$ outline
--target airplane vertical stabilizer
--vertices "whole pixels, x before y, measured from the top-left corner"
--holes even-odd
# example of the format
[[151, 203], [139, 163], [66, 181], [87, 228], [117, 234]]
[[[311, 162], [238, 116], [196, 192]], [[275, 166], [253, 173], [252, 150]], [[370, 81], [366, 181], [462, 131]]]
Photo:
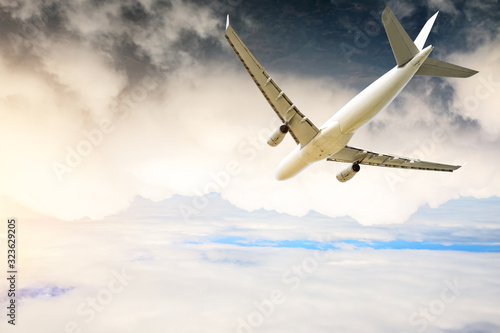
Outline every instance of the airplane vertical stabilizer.
[[413, 42], [405, 30], [401, 25], [391, 10], [387, 6], [382, 14], [382, 21], [385, 29], [392, 49], [397, 63], [398, 67], [400, 67], [404, 65], [411, 60], [414, 56], [420, 52], [420, 51], [417, 47]]

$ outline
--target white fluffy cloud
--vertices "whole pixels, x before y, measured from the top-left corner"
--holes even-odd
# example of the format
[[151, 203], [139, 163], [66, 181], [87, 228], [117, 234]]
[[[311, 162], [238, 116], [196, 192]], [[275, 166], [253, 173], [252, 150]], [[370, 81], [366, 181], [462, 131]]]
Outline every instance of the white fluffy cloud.
[[[131, 24], [126, 28], [119, 25], [120, 6], [108, 4], [98, 10], [84, 3], [62, 8], [71, 20], [63, 21], [72, 38], [56, 39], [42, 33], [15, 46], [19, 49], [28, 45], [35, 57], [20, 63], [13, 62], [7, 50], [1, 60], [1, 147], [8, 157], [0, 166], [3, 204], [8, 209], [9, 198], [33, 210], [68, 220], [84, 217], [98, 218], [122, 210], [138, 195], [155, 200], [165, 199], [175, 194], [196, 196], [216, 191], [238, 207], [250, 210], [263, 208], [302, 216], [312, 210], [331, 216], [351, 216], [364, 224], [403, 222], [422, 205], [428, 204], [434, 207], [458, 196], [486, 197], [500, 194], [500, 178], [496, 167], [499, 118], [494, 106], [498, 104], [498, 42], [493, 39], [470, 54], [453, 54], [452, 61], [481, 70], [475, 77], [463, 80], [452, 79], [448, 82], [454, 91], [449, 111], [437, 109], [431, 89], [420, 88], [433, 83], [424, 78], [416, 78], [390, 108], [357, 134], [350, 143], [373, 150], [447, 163], [469, 163], [454, 174], [398, 171], [365, 167], [351, 182], [339, 184], [334, 175], [343, 165], [326, 162], [317, 163], [292, 180], [278, 183], [274, 178], [274, 171], [279, 162], [294, 146], [289, 138], [277, 148], [269, 148], [264, 142], [268, 134], [277, 124], [277, 119], [222, 38], [221, 24], [211, 16], [209, 9], [174, 1], [162, 25], [153, 20], [149, 31]], [[319, 125], [357, 93], [331, 78], [274, 73], [274, 77], [301, 110]], [[113, 36], [125, 36], [140, 46], [141, 56], [148, 55], [163, 73], [146, 73], [136, 80], [116, 63], [111, 54]], [[223, 64], [211, 59], [204, 62], [177, 49], [183, 31], [189, 31], [201, 41], [216, 36], [234, 62]], [[86, 20], [102, 22], [102, 29], [86, 30], [89, 25]], [[457, 126], [453, 116], [469, 121], [469, 126]], [[17, 10], [18, 17], [25, 18], [29, 5]], [[185, 13], [197, 12], [198, 21], [188, 20]], [[144, 3], [144, 15], [152, 15], [151, 4]], [[95, 14], [81, 16], [78, 9]]]

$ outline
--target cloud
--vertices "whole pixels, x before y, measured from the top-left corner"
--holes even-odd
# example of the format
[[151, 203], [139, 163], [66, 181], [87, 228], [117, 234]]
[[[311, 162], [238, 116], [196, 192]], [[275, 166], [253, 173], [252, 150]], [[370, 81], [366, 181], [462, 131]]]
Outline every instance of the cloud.
[[[232, 203], [247, 210], [266, 209], [302, 216], [312, 210], [334, 217], [349, 215], [364, 224], [401, 223], [425, 203], [435, 207], [459, 196], [487, 197], [497, 195], [500, 181], [492, 154], [498, 144], [498, 119], [494, 111], [497, 104], [498, 41], [493, 35], [473, 51], [449, 54], [447, 59], [480, 70], [479, 75], [467, 80], [415, 78], [389, 109], [356, 134], [351, 144], [372, 150], [452, 164], [469, 163], [456, 173], [448, 174], [367, 168], [346, 184], [339, 184], [333, 176], [343, 165], [326, 162], [317, 163], [289, 182], [276, 182], [273, 170], [294, 145], [288, 138], [279, 147], [272, 149], [265, 144], [266, 136], [280, 124], [222, 37], [222, 22], [215, 15], [214, 8], [174, 1], [166, 7], [154, 2], [136, 2], [95, 4], [86, 2], [38, 7], [30, 1], [19, 7], [10, 7], [16, 36], [3, 48], [0, 66], [4, 80], [1, 87], [1, 147], [9, 157], [0, 167], [4, 206], [13, 200], [33, 210], [64, 219], [99, 218], [125, 209], [137, 195], [158, 201], [175, 195], [200, 196], [216, 191]], [[273, 76], [300, 109], [319, 126], [358, 92], [333, 78], [276, 71]], [[26, 34], [23, 29], [41, 11], [49, 18], [36, 26], [36, 33]]]
[[469, 80], [460, 80], [454, 84], [456, 90], [457, 96], [453, 106], [454, 110], [460, 115], [467, 119], [478, 121], [483, 131], [482, 134], [485, 140], [497, 140], [500, 129], [500, 115], [494, 111], [494, 106], [498, 105], [499, 99], [497, 93], [500, 88], [500, 81], [498, 78], [500, 74], [500, 69], [497, 65], [500, 59], [500, 48], [497, 47], [499, 39], [498, 37], [479, 47], [474, 53], [455, 54], [452, 58], [455, 62], [466, 63], [480, 71], [481, 75], [477, 75]]
[[[215, 14], [218, 9], [173, 1], [169, 6], [153, 1], [46, 3], [23, 1], [14, 5], [4, 2], [5, 32], [0, 53], [0, 146], [4, 158], [0, 164], [0, 210], [18, 218], [22, 270], [19, 281], [19, 329], [23, 331], [61, 332], [80, 329], [95, 332], [178, 331], [183, 332], [257, 330], [272, 332], [301, 330], [357, 332], [419, 331], [439, 332], [480, 329], [494, 331], [500, 324], [496, 313], [498, 284], [490, 277], [498, 275], [498, 253], [472, 253], [449, 251], [379, 250], [342, 245], [343, 241], [354, 239], [375, 244], [397, 240], [451, 244], [497, 244], [498, 198], [474, 200], [498, 194], [499, 182], [495, 152], [498, 146], [497, 122], [493, 111], [496, 104], [496, 85], [480, 86], [490, 73], [497, 74], [497, 38], [490, 34], [473, 51], [448, 54], [445, 60], [482, 70], [476, 81], [416, 78], [390, 108], [357, 134], [351, 144], [379, 151], [453, 163], [470, 162], [457, 173], [443, 175], [362, 167], [362, 172], [346, 184], [337, 183], [334, 173], [343, 166], [325, 162], [314, 165], [287, 183], [274, 181], [274, 167], [295, 145], [289, 138], [274, 150], [265, 144], [268, 133], [278, 125], [276, 118], [222, 37], [223, 21]], [[358, 92], [336, 78], [276, 70], [272, 76], [316, 125], [323, 122]], [[340, 249], [328, 253], [304, 248], [251, 247], [215, 243], [212, 239], [240, 237], [275, 244], [285, 241], [335, 242]], [[30, 26], [41, 10], [47, 19]], [[466, 103], [467, 96], [477, 99], [477, 109]], [[5, 320], [0, 321], [1, 331], [9, 331]], [[403, 12], [409, 16], [416, 7], [406, 7]], [[252, 25], [252, 16], [247, 14], [245, 24]], [[8, 298], [2, 294], [0, 301], [3, 307]], [[58, 314], [47, 316], [44, 308]]]
[[456, 8], [452, 1], [445, 0], [430, 0], [429, 3], [429, 7], [432, 9], [436, 9], [455, 16], [459, 14], [459, 12]]

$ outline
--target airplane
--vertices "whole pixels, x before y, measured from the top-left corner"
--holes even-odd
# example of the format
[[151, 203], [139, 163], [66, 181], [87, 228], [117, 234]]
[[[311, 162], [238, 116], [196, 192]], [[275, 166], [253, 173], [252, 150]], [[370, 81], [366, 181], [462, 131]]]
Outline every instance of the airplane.
[[339, 110], [319, 128], [303, 115], [260, 64], [241, 40], [231, 26], [227, 15], [225, 36], [230, 45], [270, 105], [283, 123], [271, 133], [267, 142], [272, 148], [281, 143], [288, 132], [295, 141], [298, 146], [283, 159], [277, 167], [276, 180], [286, 180], [296, 175], [310, 165], [321, 160], [349, 163], [349, 165], [337, 173], [336, 178], [341, 182], [345, 182], [353, 178], [360, 169], [360, 165], [368, 165], [385, 167], [453, 172], [462, 166], [436, 163], [379, 153], [347, 145], [356, 131], [368, 123], [394, 100], [413, 76], [430, 76], [464, 78], [474, 75], [477, 71], [428, 57], [434, 47], [430, 45], [424, 48], [427, 38], [439, 12], [435, 14], [427, 21], [413, 42], [388, 6], [382, 12], [382, 21], [392, 49], [397, 65], [362, 91]]

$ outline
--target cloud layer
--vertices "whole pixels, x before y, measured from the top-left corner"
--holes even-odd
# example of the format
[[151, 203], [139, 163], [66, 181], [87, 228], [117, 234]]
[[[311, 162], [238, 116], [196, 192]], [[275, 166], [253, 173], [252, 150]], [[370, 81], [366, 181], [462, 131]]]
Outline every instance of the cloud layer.
[[[497, 332], [500, 322], [497, 314], [499, 286], [498, 253], [474, 253], [451, 251], [379, 250], [353, 247], [342, 240], [355, 238], [370, 241], [398, 239], [417, 240], [434, 240], [442, 244], [481, 243], [491, 242], [489, 235], [480, 233], [486, 228], [490, 235], [497, 233], [498, 202], [484, 200], [482, 211], [492, 217], [477, 223], [471, 221], [475, 211], [461, 200], [445, 209], [432, 210], [432, 216], [448, 215], [451, 210], [469, 221], [457, 229], [454, 216], [430, 222], [422, 213], [406, 227], [365, 227], [348, 218], [331, 219], [317, 214], [308, 216], [307, 220], [265, 211], [249, 213], [236, 209], [215, 195], [202, 216], [186, 221], [180, 218], [177, 205], [189, 202], [189, 198], [177, 197], [156, 204], [144, 199], [138, 200], [124, 213], [95, 221], [65, 222], [39, 216], [18, 220], [20, 261], [17, 326], [12, 330], [1, 315], [1, 332], [61, 332], [79, 329], [83, 332], [260, 332], [277, 332], [299, 330], [358, 332], [466, 332], [470, 331]], [[244, 234], [248, 239], [287, 240], [308, 239], [327, 244], [334, 243], [340, 250], [318, 251], [301, 248], [248, 247], [210, 242], [209, 235], [231, 236]], [[0, 288], [5, 291], [6, 279], [1, 279]], [[1, 295], [0, 305], [4, 306], [7, 297]], [[421, 228], [424, 221], [429, 228]]]

